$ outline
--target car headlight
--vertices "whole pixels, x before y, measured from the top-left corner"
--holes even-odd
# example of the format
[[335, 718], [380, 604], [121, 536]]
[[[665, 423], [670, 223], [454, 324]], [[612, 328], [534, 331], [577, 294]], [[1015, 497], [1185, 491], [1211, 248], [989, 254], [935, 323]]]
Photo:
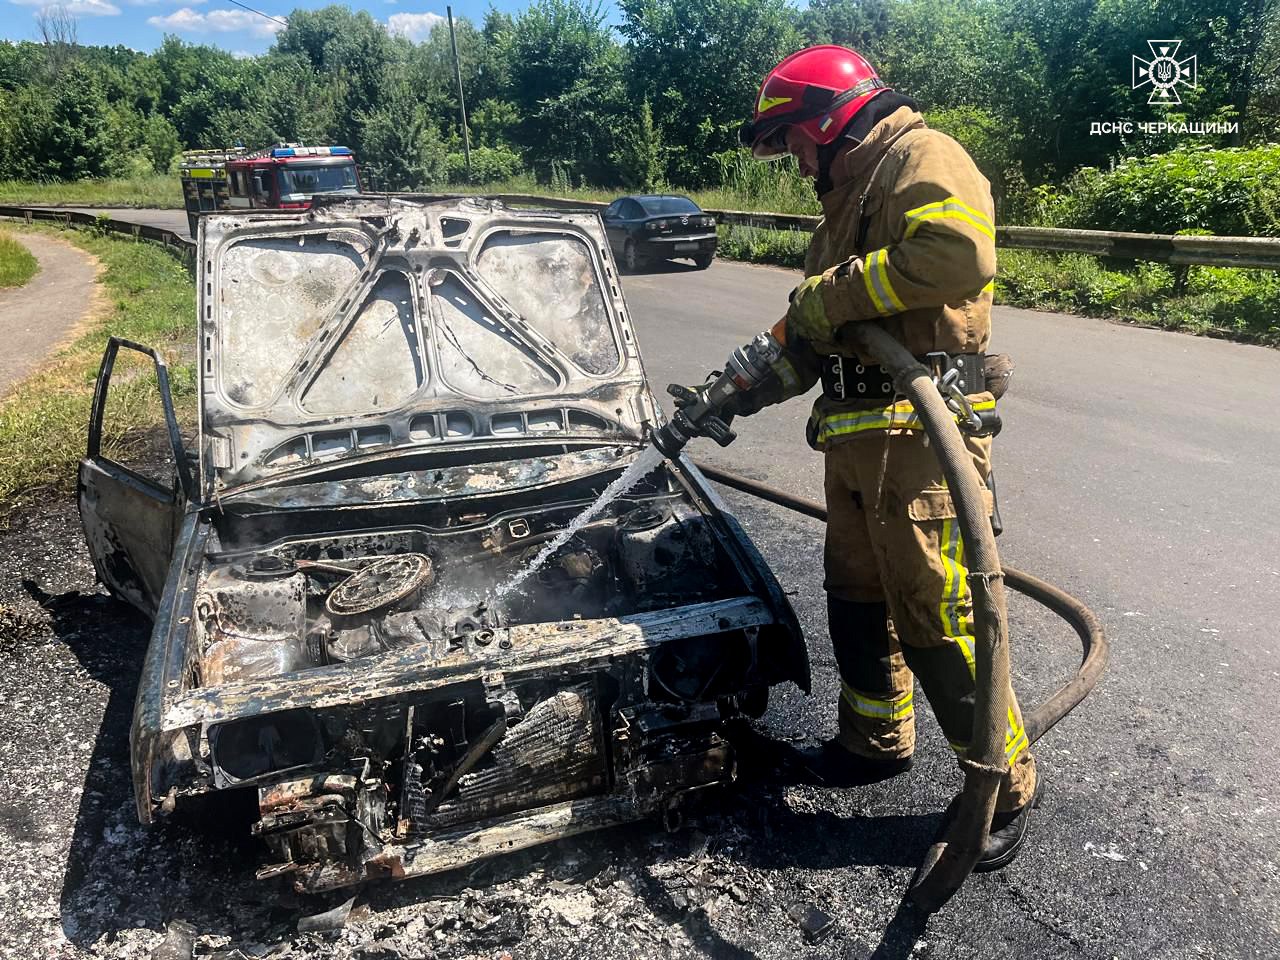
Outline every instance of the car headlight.
[[292, 709], [210, 726], [208, 738], [216, 785], [221, 788], [268, 774], [319, 763], [324, 757], [324, 745], [316, 719], [310, 710]]

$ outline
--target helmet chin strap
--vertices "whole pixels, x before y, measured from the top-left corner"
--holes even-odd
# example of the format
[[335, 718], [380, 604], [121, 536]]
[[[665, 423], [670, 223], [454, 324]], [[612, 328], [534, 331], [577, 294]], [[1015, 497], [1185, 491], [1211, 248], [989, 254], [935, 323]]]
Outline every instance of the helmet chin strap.
[[917, 103], [910, 98], [890, 90], [885, 90], [862, 107], [850, 120], [841, 132], [831, 143], [819, 146], [817, 150], [818, 172], [814, 185], [819, 199], [835, 187], [831, 177], [831, 168], [838, 153], [848, 144], [860, 144], [878, 123], [903, 105], [917, 110]]

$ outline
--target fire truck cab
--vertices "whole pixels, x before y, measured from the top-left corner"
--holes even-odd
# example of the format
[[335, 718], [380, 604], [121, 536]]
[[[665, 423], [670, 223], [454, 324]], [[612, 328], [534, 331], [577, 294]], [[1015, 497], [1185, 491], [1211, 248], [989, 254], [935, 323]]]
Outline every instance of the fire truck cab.
[[306, 146], [299, 144], [278, 144], [251, 153], [242, 148], [220, 151], [190, 151], [184, 154], [181, 173], [191, 235], [195, 236], [200, 211], [242, 208], [282, 209], [306, 209], [316, 194], [360, 194], [361, 186], [356, 162], [351, 150], [344, 146]]

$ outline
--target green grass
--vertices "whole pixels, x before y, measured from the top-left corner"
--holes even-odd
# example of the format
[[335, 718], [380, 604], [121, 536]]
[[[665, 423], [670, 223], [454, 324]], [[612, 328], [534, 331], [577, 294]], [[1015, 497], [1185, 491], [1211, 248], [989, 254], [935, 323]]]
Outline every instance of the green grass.
[[[688, 196], [704, 209], [723, 209], [813, 215], [821, 212], [811, 188], [793, 184], [788, 178], [777, 178], [777, 186], [771, 191], [766, 188], [767, 182], [754, 187], [746, 182], [712, 189], [686, 190], [664, 184], [651, 192], [676, 194]], [[530, 176], [478, 185], [439, 185], [429, 188], [430, 192], [483, 194], [527, 194], [536, 196], [559, 197], [606, 203], [625, 195], [649, 192], [625, 187], [607, 188], [540, 184]], [[775, 166], [760, 164], [763, 169], [776, 171]]]
[[4, 231], [0, 231], [0, 288], [5, 288], [21, 286], [30, 280], [38, 270], [38, 262], [26, 247]]
[[718, 226], [718, 254], [726, 259], [803, 269], [807, 249], [812, 235], [806, 232], [791, 230], [777, 230], [723, 225]]
[[997, 301], [1012, 305], [1081, 314], [1192, 333], [1280, 347], [1280, 271], [1189, 266], [1181, 286], [1177, 268], [1155, 263], [1111, 264], [1084, 254], [1058, 254], [1006, 249], [999, 254], [1000, 273], [997, 279]]
[[183, 208], [183, 201], [179, 178], [175, 175], [155, 174], [129, 178], [50, 182], [0, 181], [0, 205], [22, 205], [26, 204], [80, 206], [99, 206], [153, 208]]
[[[66, 231], [59, 234], [97, 257], [104, 268], [101, 278], [105, 291], [105, 308], [70, 345], [47, 360], [38, 371], [0, 398], [0, 517], [35, 495], [73, 491], [77, 465], [85, 451], [86, 431], [96, 375], [106, 341], [112, 333], [158, 348], [169, 363], [175, 401], [184, 422], [190, 422], [195, 410], [194, 332], [195, 328], [194, 285], [185, 266], [161, 248], [150, 243], [96, 236], [92, 232]], [[161, 422], [158, 395], [149, 362], [136, 363], [122, 351], [121, 364], [113, 381], [104, 434], [105, 452], [123, 462], [142, 449], [152, 427]]]

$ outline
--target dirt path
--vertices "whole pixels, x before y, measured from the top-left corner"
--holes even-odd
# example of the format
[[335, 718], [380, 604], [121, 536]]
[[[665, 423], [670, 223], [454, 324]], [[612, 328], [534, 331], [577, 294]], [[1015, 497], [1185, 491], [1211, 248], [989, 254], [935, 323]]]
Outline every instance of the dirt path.
[[40, 271], [24, 286], [0, 291], [0, 397], [33, 370], [44, 357], [69, 336], [94, 307], [98, 266], [95, 259], [67, 242], [43, 235], [13, 232], [12, 236], [26, 246], [39, 261]]

